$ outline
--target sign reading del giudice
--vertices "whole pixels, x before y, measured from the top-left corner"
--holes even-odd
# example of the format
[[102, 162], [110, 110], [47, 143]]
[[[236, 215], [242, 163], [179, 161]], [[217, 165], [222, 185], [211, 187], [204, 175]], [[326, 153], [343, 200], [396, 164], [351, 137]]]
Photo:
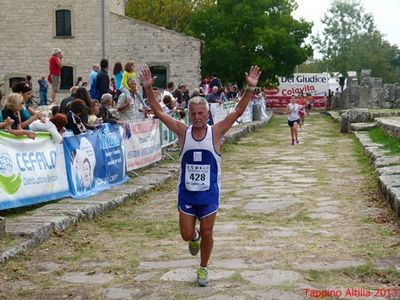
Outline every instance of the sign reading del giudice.
[[279, 77], [279, 86], [273, 89], [265, 89], [264, 92], [266, 96], [268, 107], [273, 108], [285, 108], [290, 101], [291, 95], [296, 97], [302, 94], [305, 98], [309, 93], [309, 97], [312, 96], [313, 108], [321, 108], [325, 107], [325, 97], [328, 93], [328, 74], [312, 73], [296, 73], [291, 77]]

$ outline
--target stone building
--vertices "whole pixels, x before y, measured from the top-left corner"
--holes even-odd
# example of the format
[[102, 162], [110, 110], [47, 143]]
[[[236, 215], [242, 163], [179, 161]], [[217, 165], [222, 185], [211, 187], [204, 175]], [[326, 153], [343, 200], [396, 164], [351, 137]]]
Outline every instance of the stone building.
[[137, 74], [143, 65], [148, 65], [159, 78], [157, 84], [161, 87], [165, 87], [166, 81], [185, 82], [192, 88], [199, 85], [201, 78], [200, 71], [201, 41], [191, 37], [124, 16], [125, 0], [38, 0], [32, 1], [24, 0], [0, 1], [0, 83], [4, 83], [4, 91], [8, 92], [12, 83], [29, 74], [33, 77], [34, 90], [38, 89], [37, 80], [42, 76], [48, 76], [48, 60], [52, 49], [56, 47], [61, 48], [64, 56], [61, 87], [66, 93], [80, 75], [86, 81], [93, 63], [99, 63], [102, 58], [107, 58], [110, 64], [109, 73], [111, 78], [114, 62], [121, 61], [123, 65], [128, 61], [135, 61]]

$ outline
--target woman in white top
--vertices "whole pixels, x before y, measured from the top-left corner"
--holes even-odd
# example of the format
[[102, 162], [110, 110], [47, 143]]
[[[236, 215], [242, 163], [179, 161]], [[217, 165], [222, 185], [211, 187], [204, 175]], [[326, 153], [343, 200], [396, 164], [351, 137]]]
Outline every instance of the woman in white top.
[[290, 128], [291, 136], [291, 143], [292, 145], [297, 144], [299, 144], [298, 137], [298, 126], [300, 123], [299, 110], [303, 108], [303, 105], [300, 105], [296, 103], [295, 104], [296, 100], [294, 96], [291, 96], [291, 98], [290, 102], [287, 106], [286, 110], [286, 114], [289, 114], [288, 119], [288, 124]]

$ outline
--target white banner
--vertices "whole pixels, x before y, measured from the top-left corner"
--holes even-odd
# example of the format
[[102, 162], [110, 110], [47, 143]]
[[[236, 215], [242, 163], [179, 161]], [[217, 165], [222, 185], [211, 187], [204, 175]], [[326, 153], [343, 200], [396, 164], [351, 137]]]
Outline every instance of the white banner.
[[264, 92], [268, 101], [268, 106], [272, 108], [285, 108], [290, 101], [291, 96], [296, 96], [299, 94], [303, 94], [304, 98], [308, 94], [313, 97], [313, 107], [318, 108], [322, 108], [325, 106], [324, 97], [328, 92], [329, 84], [328, 74], [318, 73], [296, 73], [291, 77], [279, 77], [279, 85], [277, 88], [264, 90]]
[[210, 103], [209, 105], [214, 124], [215, 124], [224, 119], [227, 114], [227, 112], [228, 111], [224, 110], [224, 106], [221, 102], [221, 104], [217, 103]]
[[4, 132], [0, 132], [0, 210], [4, 209], [20, 207], [49, 201], [69, 196], [68, 184], [63, 149], [63, 144], [54, 144], [49, 133], [37, 133], [35, 140], [30, 139], [23, 137], [18, 137]]
[[127, 171], [129, 171], [144, 167], [160, 160], [161, 160], [161, 146], [159, 122], [159, 119], [147, 119], [143, 121], [125, 124], [124, 142], [126, 159]]

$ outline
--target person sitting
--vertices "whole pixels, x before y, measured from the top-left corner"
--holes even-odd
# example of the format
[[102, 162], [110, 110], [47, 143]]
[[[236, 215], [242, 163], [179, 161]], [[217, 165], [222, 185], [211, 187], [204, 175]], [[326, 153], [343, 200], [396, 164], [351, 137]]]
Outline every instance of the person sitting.
[[18, 82], [12, 87], [12, 91], [15, 93], [19, 93], [21, 94], [23, 99], [23, 103], [19, 112], [19, 116], [21, 128], [25, 129], [29, 129], [29, 125], [34, 121], [40, 119], [44, 116], [42, 112], [36, 112], [33, 108], [28, 105], [27, 104], [32, 95], [32, 89], [29, 84], [30, 83], [24, 82]]
[[65, 127], [65, 128], [73, 131], [74, 135], [79, 135], [79, 134], [87, 132], [87, 129], [83, 122], [82, 123], [81, 116], [86, 113], [87, 113], [87, 110], [86, 105], [84, 101], [80, 99], [74, 99], [70, 104], [69, 108], [70, 108], [67, 114], [67, 119], [68, 121]]
[[26, 130], [21, 127], [20, 116], [20, 111], [24, 103], [23, 96], [19, 93], [9, 93], [5, 99], [4, 108], [1, 112], [2, 120], [6, 120], [5, 129], [8, 132], [17, 136], [22, 136], [24, 135], [32, 139], [35, 139], [35, 133], [30, 130]]
[[112, 95], [109, 93], [105, 93], [101, 98], [101, 104], [98, 115], [97, 116], [103, 120], [103, 123], [107, 123], [114, 124], [122, 125], [125, 123], [114, 116], [113, 116], [109, 109], [112, 107], [113, 99]]
[[98, 101], [97, 100], [93, 100], [90, 104], [88, 118], [88, 124], [92, 126], [96, 126], [102, 123], [102, 119], [97, 116], [99, 113], [100, 105]]
[[163, 102], [165, 106], [163, 107], [163, 111], [170, 115], [171, 116], [177, 119], [181, 119], [185, 117], [184, 109], [181, 109], [176, 106], [176, 104], [169, 95], [165, 95], [163, 98]]

